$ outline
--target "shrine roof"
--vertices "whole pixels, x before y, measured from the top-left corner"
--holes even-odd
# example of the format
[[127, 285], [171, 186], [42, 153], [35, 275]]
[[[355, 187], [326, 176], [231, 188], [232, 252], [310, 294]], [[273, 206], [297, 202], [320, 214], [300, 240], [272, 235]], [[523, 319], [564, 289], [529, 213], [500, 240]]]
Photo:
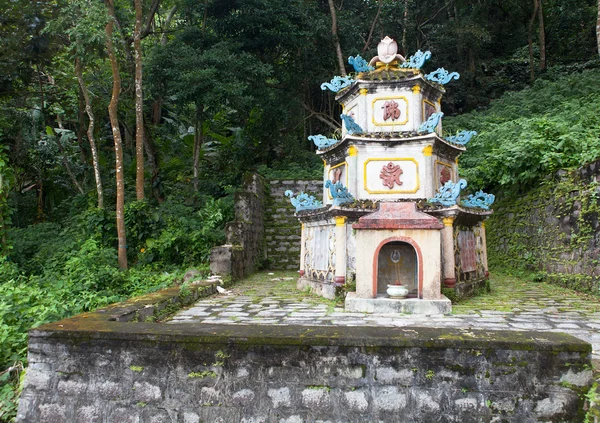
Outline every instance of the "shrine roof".
[[417, 210], [415, 202], [380, 202], [378, 210], [368, 215], [361, 217], [357, 223], [353, 224], [353, 229], [372, 229], [374, 230], [381, 229], [442, 229], [444, 226], [437, 218]]

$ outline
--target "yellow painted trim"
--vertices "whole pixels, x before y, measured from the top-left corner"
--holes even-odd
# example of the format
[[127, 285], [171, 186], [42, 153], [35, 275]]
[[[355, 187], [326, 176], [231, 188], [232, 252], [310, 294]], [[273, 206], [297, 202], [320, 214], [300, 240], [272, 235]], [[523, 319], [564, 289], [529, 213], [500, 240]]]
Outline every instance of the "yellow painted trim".
[[[372, 102], [371, 110], [372, 114], [372, 123], [376, 126], [398, 126], [403, 125], [407, 123], [409, 119], [409, 104], [408, 99], [404, 96], [389, 96], [387, 97], [381, 97], [375, 98]], [[375, 117], [374, 106], [376, 102], [382, 100], [404, 100], [406, 104], [406, 119], [402, 122], [380, 123], [376, 122]]]
[[336, 216], [335, 218], [335, 222], [336, 226], [344, 226], [346, 222], [347, 218], [346, 216]]
[[459, 163], [459, 157], [456, 157], [455, 162], [457, 166]]
[[348, 155], [351, 157], [353, 157], [358, 155], [358, 151], [357, 147], [354, 146], [350, 146], [348, 150]]
[[482, 221], [481, 224], [481, 228], [484, 229], [485, 229], [485, 221]]
[[[413, 158], [375, 158], [373, 159], [368, 159], [364, 162], [363, 171], [363, 177], [364, 189], [367, 193], [372, 194], [401, 194], [416, 193], [420, 188], [419, 163]], [[367, 167], [368, 163], [374, 161], [386, 161], [390, 162], [397, 161], [410, 161], [415, 163], [416, 169], [416, 185], [415, 189], [411, 190], [390, 190], [386, 191], [380, 190], [370, 190], [367, 185]]]
[[449, 227], [453, 226], [453, 221], [456, 219], [453, 217], [445, 217], [442, 219], [444, 226]]
[[[348, 182], [349, 178], [348, 171], [348, 163], [345, 161], [337, 165], [330, 167], [327, 171], [327, 179], [330, 180], [330, 174], [333, 169], [344, 166], [346, 167], [346, 173], [345, 177], [346, 181], [345, 186], [348, 187]], [[332, 200], [333, 198], [330, 193], [330, 189], [327, 189], [328, 197], [329, 200]]]
[[412, 87], [412, 92], [415, 94], [419, 94], [421, 91], [421, 87], [418, 85], [416, 85]]
[[436, 113], [438, 109], [435, 104], [430, 101], [426, 99], [423, 99], [422, 106], [422, 121], [424, 121], [426, 120], [425, 115], [426, 117], [425, 108], [425, 104], [428, 104], [434, 108], [434, 109]]
[[368, 93], [368, 89], [366, 88], [361, 88], [359, 91], [360, 95], [366, 96]]
[[433, 150], [433, 146], [432, 145], [428, 145], [423, 148], [422, 152], [425, 157], [430, 157], [432, 154]]

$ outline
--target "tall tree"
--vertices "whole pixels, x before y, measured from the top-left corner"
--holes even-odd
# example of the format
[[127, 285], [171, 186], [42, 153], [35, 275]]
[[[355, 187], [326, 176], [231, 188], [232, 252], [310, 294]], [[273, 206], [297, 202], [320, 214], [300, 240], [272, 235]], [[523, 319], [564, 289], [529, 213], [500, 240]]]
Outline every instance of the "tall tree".
[[77, 57], [75, 60], [75, 71], [78, 82], [83, 98], [84, 98], [85, 110], [88, 116], [88, 120], [87, 135], [92, 157], [92, 163], [98, 199], [97, 203], [97, 207], [101, 209], [104, 208], [104, 194], [100, 172], [99, 158], [94, 135], [95, 119], [87, 86], [83, 77], [83, 73], [82, 69], [81, 60]]
[[340, 68], [340, 72], [342, 76], [346, 76], [345, 65], [342, 51], [337, 28], [337, 15], [335, 7], [334, 0], [328, 0], [329, 7], [331, 15], [332, 24], [331, 25], [331, 31], [333, 38], [334, 44], [336, 51], [336, 56], [338, 61], [338, 65]]
[[121, 88], [121, 83], [118, 63], [115, 49], [113, 43], [113, 37], [115, 18], [114, 0], [106, 0], [109, 15], [109, 19], [105, 29], [106, 33], [106, 45], [111, 65], [113, 83], [111, 100], [108, 109], [114, 142], [116, 179], [116, 190], [117, 194], [116, 203], [116, 219], [118, 243], [118, 264], [121, 269], [127, 269], [127, 247], [124, 214], [124, 177], [122, 141], [118, 118], [118, 105]]
[[538, 10], [539, 39], [540, 57], [540, 61], [539, 70], [545, 70], [547, 66], [546, 55], [546, 43], [544, 18], [543, 5], [543, 0], [538, 0], [539, 5]]
[[528, 34], [529, 57], [530, 65], [530, 80], [532, 83], [535, 78], [534, 55], [533, 46], [533, 28], [536, 17], [538, 14], [539, 5], [538, 0], [533, 0], [533, 5], [534, 9], [529, 23]]
[[133, 33], [135, 65], [135, 94], [136, 128], [136, 196], [137, 200], [144, 200], [144, 154], [143, 150], [144, 144], [144, 130], [142, 76], [142, 45], [141, 41], [142, 21], [142, 0], [135, 0], [135, 24]]
[[600, 55], [600, 0], [598, 0], [598, 13], [596, 29], [597, 46], [599, 57]]

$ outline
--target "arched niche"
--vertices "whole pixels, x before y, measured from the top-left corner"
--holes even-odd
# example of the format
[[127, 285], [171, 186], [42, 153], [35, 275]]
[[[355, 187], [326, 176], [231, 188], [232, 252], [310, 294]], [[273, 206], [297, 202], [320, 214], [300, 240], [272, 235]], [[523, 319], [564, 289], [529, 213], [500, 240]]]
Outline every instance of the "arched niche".
[[409, 297], [419, 298], [418, 257], [414, 247], [408, 243], [400, 241], [392, 241], [383, 245], [379, 250], [377, 257], [377, 294], [385, 294], [388, 284], [393, 284], [399, 282], [403, 285], [407, 286], [409, 290]]

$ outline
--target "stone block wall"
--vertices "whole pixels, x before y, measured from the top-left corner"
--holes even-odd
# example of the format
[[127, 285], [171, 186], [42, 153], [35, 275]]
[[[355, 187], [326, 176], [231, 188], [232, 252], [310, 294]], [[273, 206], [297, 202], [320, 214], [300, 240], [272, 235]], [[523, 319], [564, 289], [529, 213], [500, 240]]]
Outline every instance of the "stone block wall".
[[265, 234], [267, 265], [270, 270], [298, 270], [300, 263], [300, 252], [301, 226], [295, 215], [295, 208], [291, 205], [290, 199], [284, 196], [285, 190], [291, 190], [296, 194], [302, 191], [314, 195], [317, 199], [321, 199], [323, 190], [323, 182], [311, 180], [270, 180], [268, 186], [269, 193], [268, 197], [265, 216]]
[[288, 422], [454, 422], [459, 423], [502, 422], [582, 422], [584, 397], [592, 382], [590, 366], [590, 345], [569, 335], [558, 333], [491, 331], [405, 327], [401, 328], [355, 327], [226, 325], [192, 325], [185, 323], [168, 324], [125, 321], [120, 316], [144, 305], [132, 302], [125, 306], [117, 305], [43, 326], [29, 333], [29, 364], [17, 418], [17, 423], [111, 423]]
[[227, 244], [214, 248], [211, 252], [210, 267], [212, 274], [231, 275], [234, 280], [240, 279], [253, 272], [265, 256], [264, 241], [265, 180], [257, 174], [246, 175], [246, 181], [243, 189], [235, 193], [235, 220], [226, 224], [226, 234]]
[[570, 172], [562, 170], [544, 180], [540, 187], [533, 189], [522, 195], [503, 196], [494, 206], [494, 213], [486, 224], [489, 258], [491, 263], [502, 263], [516, 267], [524, 265], [530, 269], [538, 272], [539, 279], [546, 279], [574, 289], [597, 293], [600, 288], [600, 162], [595, 162]]

